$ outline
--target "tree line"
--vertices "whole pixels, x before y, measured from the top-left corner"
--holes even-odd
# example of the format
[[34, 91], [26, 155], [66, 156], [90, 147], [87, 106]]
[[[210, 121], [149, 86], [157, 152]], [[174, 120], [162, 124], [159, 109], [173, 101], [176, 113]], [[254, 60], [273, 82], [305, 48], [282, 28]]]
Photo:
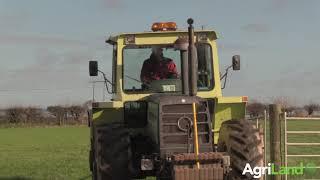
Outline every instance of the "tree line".
[[[281, 98], [283, 99], [278, 98], [271, 102], [277, 104], [278, 104], [282, 107], [282, 111], [287, 113], [289, 116], [304, 117], [316, 116], [320, 116], [320, 104], [312, 102], [308, 104], [300, 106], [295, 105], [288, 100]], [[251, 117], [259, 117], [264, 115], [264, 111], [267, 110], [268, 112], [269, 103], [264, 103], [256, 100], [252, 100], [254, 101], [249, 102], [246, 108], [247, 112], [247, 114]], [[315, 112], [319, 112], [318, 114]]]
[[44, 108], [28, 106], [26, 107], [21, 106], [17, 106], [5, 108], [0, 110], [0, 124], [5, 124], [36, 125], [56, 125], [61, 126], [65, 125], [86, 124], [87, 122], [87, 118], [88, 104], [90, 103], [86, 103], [82, 105], [55, 105]]
[[[45, 108], [34, 107], [30, 106], [26, 107], [19, 106], [9, 107], [4, 109], [0, 109], [0, 124], [9, 124], [36, 125], [56, 125], [61, 126], [65, 125], [86, 124], [88, 117], [88, 111], [91, 104], [91, 100], [81, 105], [57, 105], [49, 106]], [[315, 103], [311, 103], [301, 106], [297, 106], [292, 103], [288, 100], [282, 98], [278, 98], [271, 102], [275, 104], [280, 104], [283, 112], [287, 112], [289, 116], [305, 117], [310, 116], [320, 116], [320, 104]], [[248, 102], [246, 109], [247, 116], [254, 117], [260, 117], [264, 115], [264, 111], [267, 110], [268, 112], [268, 107], [269, 103], [265, 103], [255, 100]]]

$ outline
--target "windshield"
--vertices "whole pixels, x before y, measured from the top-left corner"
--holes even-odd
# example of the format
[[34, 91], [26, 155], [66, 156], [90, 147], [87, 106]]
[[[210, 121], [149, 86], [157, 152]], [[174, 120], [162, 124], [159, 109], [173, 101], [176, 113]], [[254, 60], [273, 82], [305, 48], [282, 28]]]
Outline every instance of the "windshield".
[[[160, 92], [182, 92], [181, 77], [181, 64], [180, 51], [174, 49], [172, 44], [167, 45], [129, 45], [124, 48], [123, 53], [123, 86], [125, 92], [139, 93], [143, 92], [147, 93]], [[198, 90], [208, 90], [213, 88], [211, 47], [208, 44], [197, 44], [198, 60]]]

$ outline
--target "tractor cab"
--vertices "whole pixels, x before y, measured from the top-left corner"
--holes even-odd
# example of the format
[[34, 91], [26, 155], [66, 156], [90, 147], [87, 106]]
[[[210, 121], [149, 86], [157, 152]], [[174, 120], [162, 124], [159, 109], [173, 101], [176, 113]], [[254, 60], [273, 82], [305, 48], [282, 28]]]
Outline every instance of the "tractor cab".
[[[183, 74], [183, 58], [187, 58], [184, 54], [183, 50], [177, 48], [176, 40], [181, 39], [187, 39], [188, 35], [187, 31], [178, 31], [175, 23], [170, 22], [168, 23], [154, 23], [152, 27], [153, 31], [140, 33], [128, 33], [110, 37], [105, 41], [113, 47], [113, 54], [112, 67], [113, 75], [112, 82], [108, 85], [112, 87], [113, 101], [118, 101], [137, 100], [154, 93], [168, 93], [183, 94], [182, 80]], [[215, 31], [207, 30], [194, 31], [194, 36], [198, 62], [197, 65], [197, 81], [198, 95], [205, 97], [213, 97], [221, 96], [220, 75], [218, 64], [217, 50], [215, 41], [217, 38]], [[161, 48], [163, 58], [162, 64], [157, 66], [154, 62], [147, 63], [150, 68], [142, 69], [145, 62], [151, 59], [153, 47]], [[160, 75], [169, 70], [165, 61], [171, 61], [170, 65], [175, 67], [176, 75], [170, 77], [170, 75], [164, 77]], [[151, 78], [150, 82], [144, 82], [143, 73], [147, 73]], [[94, 71], [98, 68], [93, 68], [90, 70]]]

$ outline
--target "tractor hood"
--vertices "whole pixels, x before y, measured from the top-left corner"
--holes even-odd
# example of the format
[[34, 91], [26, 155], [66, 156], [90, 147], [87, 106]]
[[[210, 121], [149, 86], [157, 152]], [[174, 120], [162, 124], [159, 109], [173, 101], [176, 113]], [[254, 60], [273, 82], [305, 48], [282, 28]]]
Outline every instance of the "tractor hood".
[[162, 105], [169, 104], [191, 104], [195, 102], [196, 103], [200, 102], [205, 100], [201, 98], [196, 96], [181, 95], [173, 94], [154, 94], [149, 96], [148, 96], [144, 98], [144, 100], [149, 102], [153, 102], [157, 104], [164, 104]]

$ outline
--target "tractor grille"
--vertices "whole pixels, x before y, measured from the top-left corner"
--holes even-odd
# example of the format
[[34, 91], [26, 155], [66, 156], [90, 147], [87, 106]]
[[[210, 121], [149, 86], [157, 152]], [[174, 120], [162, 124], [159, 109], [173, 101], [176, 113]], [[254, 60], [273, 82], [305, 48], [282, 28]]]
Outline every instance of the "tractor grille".
[[[162, 142], [164, 145], [175, 144], [189, 144], [193, 144], [192, 138], [193, 136], [193, 127], [189, 125], [193, 122], [193, 113], [192, 104], [173, 104], [167, 105], [162, 106], [162, 112], [161, 129], [160, 127]], [[209, 111], [208, 113], [207, 103], [203, 102], [197, 106], [197, 115], [198, 135], [200, 144], [205, 144], [210, 142], [210, 138], [211, 132], [210, 125], [211, 121], [208, 117]]]

